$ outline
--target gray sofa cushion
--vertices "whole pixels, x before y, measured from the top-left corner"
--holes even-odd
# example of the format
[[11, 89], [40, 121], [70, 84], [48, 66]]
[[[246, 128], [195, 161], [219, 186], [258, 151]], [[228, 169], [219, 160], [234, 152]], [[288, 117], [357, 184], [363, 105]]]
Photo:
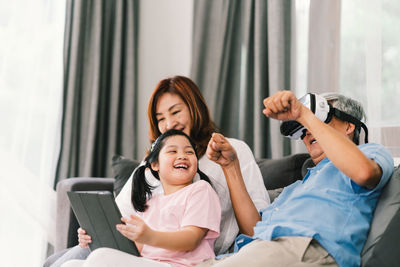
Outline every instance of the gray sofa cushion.
[[367, 266], [371, 267], [376, 266], [397, 266], [400, 262], [400, 246], [395, 245], [400, 239], [400, 170], [400, 166], [398, 166], [389, 181], [383, 190], [375, 211], [367, 241], [362, 252], [362, 266]]
[[288, 156], [278, 159], [257, 159], [256, 161], [260, 168], [264, 181], [266, 189], [270, 190], [279, 189], [291, 184], [296, 181], [303, 178], [302, 172], [302, 168], [305, 161], [310, 158], [309, 154], [305, 153], [301, 153]]

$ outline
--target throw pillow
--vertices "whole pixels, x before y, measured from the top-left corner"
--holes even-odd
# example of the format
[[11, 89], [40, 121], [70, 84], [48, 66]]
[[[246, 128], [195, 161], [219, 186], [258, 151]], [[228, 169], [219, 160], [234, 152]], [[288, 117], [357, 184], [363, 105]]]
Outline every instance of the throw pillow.
[[120, 155], [114, 155], [112, 159], [112, 166], [114, 173], [115, 177], [114, 188], [114, 192], [115, 196], [117, 196], [131, 175], [132, 173], [140, 163], [139, 161], [129, 159], [124, 157]]

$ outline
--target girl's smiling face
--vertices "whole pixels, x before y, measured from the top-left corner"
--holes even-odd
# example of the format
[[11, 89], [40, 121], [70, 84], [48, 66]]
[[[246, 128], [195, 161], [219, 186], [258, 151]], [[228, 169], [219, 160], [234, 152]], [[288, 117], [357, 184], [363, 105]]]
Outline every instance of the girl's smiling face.
[[158, 161], [150, 164], [153, 170], [158, 172], [165, 194], [170, 194], [192, 183], [194, 177], [197, 171], [197, 165], [198, 163], [194, 148], [191, 145], [189, 141], [185, 136], [179, 135], [174, 135], [166, 138], [158, 156]]

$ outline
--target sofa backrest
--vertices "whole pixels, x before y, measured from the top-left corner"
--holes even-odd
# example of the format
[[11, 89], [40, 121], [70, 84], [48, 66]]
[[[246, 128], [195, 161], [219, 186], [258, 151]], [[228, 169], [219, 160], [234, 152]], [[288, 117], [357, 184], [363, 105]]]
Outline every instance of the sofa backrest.
[[297, 180], [302, 179], [303, 175], [302, 170], [305, 163], [310, 158], [309, 154], [305, 153], [296, 154], [287, 156], [277, 159], [255, 159], [261, 171], [263, 178], [265, 186], [268, 190], [280, 189], [291, 184]]

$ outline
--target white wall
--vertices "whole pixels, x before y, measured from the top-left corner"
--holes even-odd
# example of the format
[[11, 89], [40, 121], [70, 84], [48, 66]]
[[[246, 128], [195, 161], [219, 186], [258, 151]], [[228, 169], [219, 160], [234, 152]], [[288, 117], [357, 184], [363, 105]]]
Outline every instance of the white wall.
[[146, 150], [149, 146], [148, 135], [147, 105], [150, 96], [158, 81], [167, 77], [175, 75], [189, 75], [191, 60], [192, 34], [193, 0], [140, 0], [139, 32], [138, 81], [139, 91], [138, 100], [139, 125], [138, 129], [139, 141], [138, 153], [139, 159], [143, 158]]

